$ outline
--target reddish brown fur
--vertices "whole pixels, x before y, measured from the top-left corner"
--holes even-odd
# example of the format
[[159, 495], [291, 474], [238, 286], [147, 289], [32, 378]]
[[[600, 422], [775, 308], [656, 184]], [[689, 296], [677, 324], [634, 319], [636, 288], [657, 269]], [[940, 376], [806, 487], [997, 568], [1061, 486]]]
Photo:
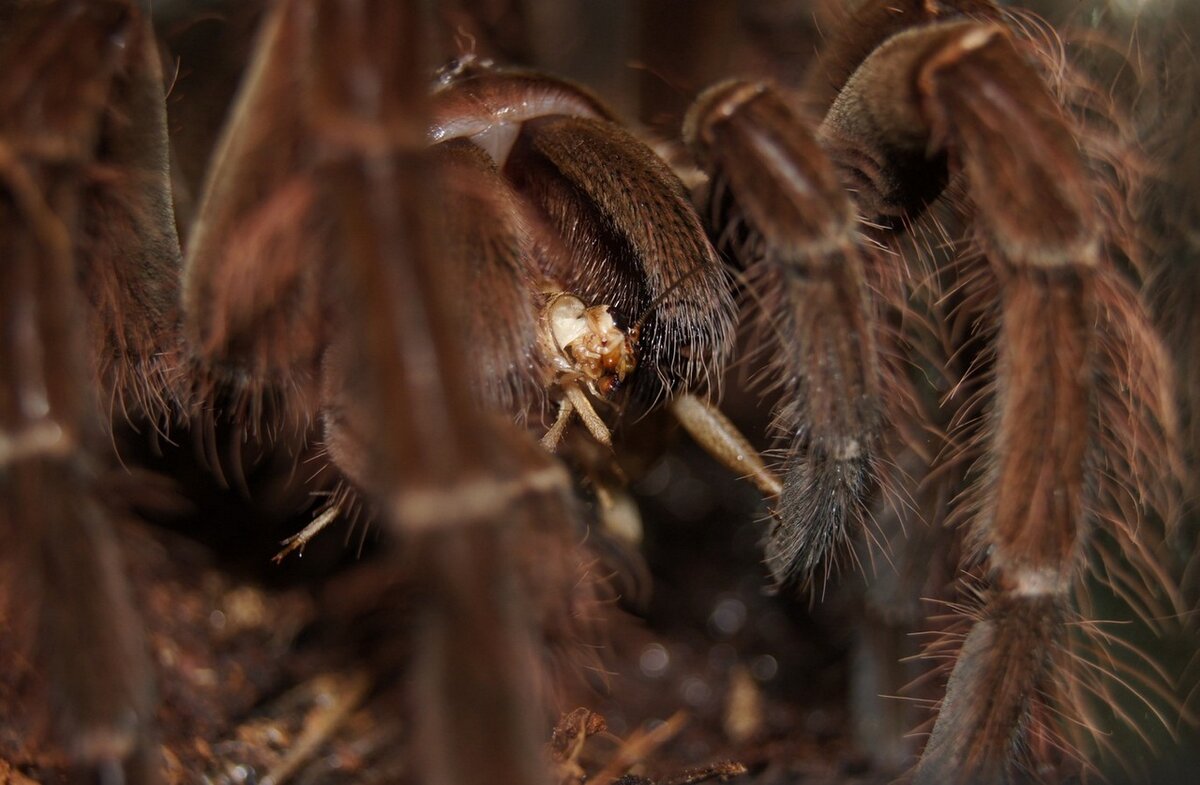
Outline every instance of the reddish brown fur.
[[[147, 20], [126, 2], [60, 2], [28, 8], [3, 31], [0, 53], [0, 213], [0, 315], [0, 436], [3, 549], [19, 570], [17, 602], [37, 603], [36, 659], [49, 677], [55, 722], [74, 763], [90, 768], [90, 776], [124, 777], [137, 783], [154, 779], [153, 744], [147, 728], [154, 709], [145, 653], [124, 584], [98, 476], [104, 466], [103, 411], [94, 391], [117, 398], [128, 396], [160, 416], [161, 379], [134, 380], [159, 347], [171, 350], [169, 313], [151, 269], [160, 261], [171, 266], [173, 229], [154, 220], [166, 217], [140, 200], [155, 189], [140, 179], [100, 182], [96, 174], [130, 162], [122, 157], [131, 139], [104, 109], [112, 99], [132, 113], [130, 124], [148, 123], [147, 158], [165, 160], [165, 140], [142, 110], [161, 120], [161, 107], [154, 99], [155, 81], [142, 70], [155, 55]], [[101, 215], [124, 211], [144, 228], [152, 250], [129, 248], [132, 265], [91, 232]], [[99, 320], [114, 328], [87, 341], [88, 319], [79, 318], [90, 298]], [[117, 222], [111, 242], [137, 241], [137, 234]], [[115, 186], [114, 205], [98, 206], [95, 195]]]
[[195, 361], [199, 401], [202, 406], [221, 406], [223, 397], [232, 397], [232, 413], [242, 427], [256, 429], [264, 412], [264, 399], [278, 399], [278, 416], [304, 429], [315, 415], [317, 366], [326, 339], [321, 298], [328, 263], [327, 225], [308, 179], [315, 162], [296, 98], [302, 82], [294, 66], [308, 57], [303, 28], [311, 22], [311, 11], [304, 3], [283, 1], [260, 33], [254, 58], [212, 162], [188, 243], [183, 282], [184, 333]]
[[833, 103], [851, 75], [878, 46], [897, 33], [941, 20], [954, 18], [964, 14], [985, 18], [995, 18], [1000, 15], [992, 0], [893, 0], [889, 2], [862, 2], [850, 10], [842, 9], [845, 17], [839, 23], [838, 32], [823, 49], [808, 75], [804, 96], [810, 110], [823, 115]]
[[[483, 389], [465, 339], [487, 328], [485, 310], [466, 312], [455, 305], [470, 258], [437, 259], [436, 214], [447, 207], [440, 172], [426, 148], [423, 42], [426, 28], [417, 3], [321, 1], [282, 3], [273, 16], [261, 71], [232, 129], [205, 203], [197, 221], [201, 240], [243, 213], [255, 216], [247, 228], [256, 233], [277, 203], [286, 207], [270, 223], [253, 259], [215, 249], [198, 256], [189, 281], [205, 291], [240, 263], [254, 288], [245, 313], [255, 318], [217, 325], [216, 335], [245, 336], [261, 343], [249, 353], [207, 352], [228, 358], [257, 384], [277, 385], [318, 357], [325, 450], [394, 534], [422, 552], [429, 602], [420, 631], [424, 654], [414, 663], [413, 720], [422, 778], [433, 783], [494, 782], [529, 783], [541, 777], [537, 751], [540, 715], [528, 696], [541, 682], [531, 616], [554, 617], [550, 609], [570, 604], [579, 578], [561, 547], [539, 581], [516, 575], [516, 560], [530, 538], [563, 539], [570, 516], [564, 472], [513, 426], [480, 410], [473, 398]], [[290, 125], [288, 142], [276, 151], [259, 137], [267, 108], [276, 108]], [[528, 278], [512, 259], [508, 278], [497, 268], [509, 296], [532, 296]], [[304, 330], [294, 338], [280, 328], [280, 345], [267, 344], [262, 327], [282, 316], [281, 328], [299, 319]], [[263, 286], [310, 294], [268, 309]], [[253, 360], [259, 350], [265, 358], [280, 353], [286, 363], [267, 375]], [[200, 325], [222, 311], [190, 299]], [[308, 253], [280, 260], [274, 254], [303, 247], [312, 240]], [[319, 225], [304, 219], [317, 204], [327, 216]], [[360, 90], [364, 73], [379, 84], [380, 90]], [[242, 180], [248, 173], [266, 172], [265, 181]], [[459, 181], [457, 196], [470, 202], [471, 194]], [[559, 630], [572, 627], [558, 611]], [[230, 215], [229, 194], [241, 209]], [[483, 208], [505, 210], [501, 200]]]
[[1084, 505], [1084, 465], [1091, 438], [1091, 337], [1090, 289], [1078, 275], [1019, 271], [1004, 280], [996, 385], [999, 392], [993, 449], [997, 461], [989, 479], [988, 502], [974, 523], [972, 543], [980, 552], [989, 547], [991, 566], [1005, 576], [1032, 570], [1053, 576], [1048, 590], [1065, 594], [1080, 555]]
[[546, 258], [552, 267], [542, 272], [588, 303], [610, 305], [628, 327], [645, 318], [638, 341], [641, 366], [658, 375], [643, 371], [637, 383], [649, 398], [673, 388], [694, 389], [711, 382], [732, 341], [733, 304], [724, 273], [678, 180], [654, 153], [618, 126], [586, 118], [549, 117], [527, 124], [505, 168], [519, 190], [533, 202], [549, 227], [561, 237], [567, 258]]
[[[731, 345], [733, 303], [725, 285], [725, 276], [676, 176], [654, 152], [618, 124], [612, 112], [583, 88], [547, 76], [501, 68], [468, 58], [443, 71], [433, 98], [434, 120], [429, 136], [440, 145], [465, 137], [491, 147], [508, 185], [519, 201], [517, 218], [534, 244], [524, 252], [539, 287], [565, 291], [592, 306], [608, 306], [623, 330], [632, 331], [641, 372], [633, 382], [643, 398], [652, 399], [674, 389], [694, 389], [708, 383]], [[513, 139], [511, 151], [493, 142], [506, 134]]]
[[1023, 781], [1036, 775], [1026, 770], [1030, 727], [1034, 723], [1033, 700], [1052, 691], [1056, 671], [1066, 664], [1056, 651], [1066, 634], [1062, 610], [1055, 598], [1044, 598], [1031, 602], [1000, 597], [988, 604], [987, 614], [973, 625], [960, 650], [941, 705], [938, 719], [913, 778], [916, 783], [970, 783], [974, 785], [995, 785]]
[[179, 284], [181, 260], [170, 189], [163, 77], [149, 19], [144, 17], [127, 44], [129, 50], [116, 77], [104, 117], [99, 144], [104, 150], [104, 160], [89, 168], [79, 255], [89, 261], [82, 269], [82, 284], [92, 307], [89, 329], [98, 363], [98, 389], [112, 392], [112, 413], [159, 422], [179, 418], [181, 385]]
[[[1058, 106], [1021, 41], [997, 24], [954, 20], [913, 27], [883, 43], [847, 81], [822, 127], [835, 159], [851, 173], [868, 216], [886, 216], [921, 208], [922, 193], [912, 191], [913, 171], [929, 170], [933, 153], [946, 153], [952, 171], [961, 172], [972, 208], [975, 241], [992, 269], [971, 274], [990, 281], [1001, 305], [980, 304], [997, 321], [989, 426], [970, 435], [984, 468], [963, 507], [971, 512], [969, 542], [977, 560], [986, 562], [995, 591], [965, 645], [917, 777], [918, 782], [1011, 781], [1024, 764], [1031, 738], [1027, 718], [1048, 709], [1070, 719], [1083, 715], [1078, 692], [1048, 690], [1051, 654], [1067, 642], [1061, 609], [1042, 619], [1047, 608], [1065, 609], [1085, 566], [1091, 525], [1103, 522], [1126, 551], [1141, 581], [1162, 584], [1149, 531], [1138, 529], [1142, 512], [1120, 502], [1122, 491], [1110, 486], [1105, 467], [1116, 461], [1151, 505], [1163, 498], [1147, 480], [1151, 465], [1171, 471], [1170, 447], [1174, 421], [1166, 391], [1171, 387], [1161, 349], [1134, 291], [1120, 280], [1105, 252], [1121, 242], [1106, 236], [1100, 209], [1113, 201], [1080, 154], [1076, 125]], [[1073, 667], [1060, 678], [1084, 680], [1076, 656], [1054, 657], [1057, 668]], [[967, 696], [988, 694], [997, 713], [979, 710]], [[1066, 746], [1055, 727], [1038, 736], [1051, 745]], [[1015, 659], [1041, 666], [1009, 671]]]
[[[198, 386], [209, 404], [233, 394], [236, 423], [252, 433], [264, 418], [257, 401], [274, 394], [302, 431], [324, 406], [327, 450], [394, 530], [422, 553], [430, 591], [413, 713], [425, 781], [537, 781], [537, 717], [526, 696], [539, 686], [536, 622], [571, 639], [573, 606], [559, 597], [577, 579], [564, 522], [573, 515], [562, 469], [510, 423], [478, 412], [477, 395], [506, 410], [531, 387], [529, 257], [594, 301], [615, 303], [627, 320], [646, 315], [646, 349], [668, 386], [705, 382], [728, 344], [730, 303], [723, 276], [669, 172], [609, 119], [542, 118], [525, 129], [510, 176], [538, 202], [541, 215], [523, 212], [492, 168], [486, 196], [427, 156], [420, 25], [415, 3], [282, 1], [275, 32], [215, 169], [188, 272], [189, 338], [206, 375]], [[1005, 27], [990, 1], [867, 3], [855, 29], [818, 71], [833, 89], [817, 102], [834, 106], [821, 133], [869, 220], [908, 221], [961, 174], [974, 223], [972, 275], [997, 302], [964, 304], [961, 321], [995, 320], [994, 345], [971, 359], [991, 370], [992, 384], [958, 411], [967, 455], [985, 455], [968, 498], [974, 563], [991, 571], [917, 778], [929, 781], [1008, 781], [1062, 740], [1052, 713], [1084, 724], [1080, 693], [1106, 690], [1080, 674], [1082, 656], [1066, 632], [1072, 596], [1087, 607], [1080, 579], [1090, 552], [1115, 590], [1147, 616], [1180, 609], [1145, 514], [1170, 515], [1174, 418], [1164, 353], [1135, 288], [1107, 255], [1121, 247], [1120, 190], [1086, 170], [1120, 166], [1120, 158], [1098, 162], [1044, 80], [1055, 64]], [[67, 644], [53, 663], [80, 758], [107, 764], [147, 741], [142, 727], [116, 714], [145, 715], [148, 698], [101, 506], [95, 500], [93, 371], [117, 407], [162, 416], [171, 393], [175, 284], [162, 151], [127, 131], [160, 137], [152, 49], [138, 31], [128, 39], [134, 60], [118, 64], [96, 15], [126, 4], [97, 3], [76, 28], [50, 23], [16, 45], [0, 84], [0, 109], [41, 105], [24, 88], [50, 91], [49, 133], [0, 133], [0, 214], [15, 263], [0, 271], [6, 321], [0, 436], [23, 435], [31, 417], [21, 405], [44, 395], [71, 455], [20, 457], [6, 481], [6, 524], [31, 533], [27, 559], [52, 603], [75, 610], [45, 619], [45, 639]], [[778, 420], [795, 442], [785, 516], [833, 519], [862, 502], [871, 459], [828, 459], [854, 444], [874, 455], [895, 406], [881, 316], [880, 261], [854, 247], [859, 226], [824, 154], [784, 107], [772, 105], [720, 145], [738, 159], [716, 183], [740, 200], [720, 234], [755, 263], [746, 280], [777, 320], [759, 322], [801, 346], [779, 362], [787, 395]], [[503, 226], [472, 243], [495, 249], [495, 303], [505, 327], [491, 333], [462, 294], [461, 274], [434, 259], [439, 212], [458, 198], [471, 225], [495, 217]], [[75, 271], [92, 301], [92, 358], [77, 324], [71, 249], [105, 263]], [[76, 654], [94, 645], [115, 675], [110, 685], [94, 685]], [[797, 179], [750, 176], [763, 152], [796, 163]], [[793, 198], [799, 180], [819, 196], [813, 203]], [[1109, 640], [1085, 622], [1083, 632], [1100, 648]], [[148, 247], [129, 253], [133, 236], [149, 237]], [[112, 157], [93, 161], [99, 138]], [[986, 410], [983, 428], [964, 422]]]
[[768, 546], [768, 560], [777, 581], [809, 581], [816, 569], [834, 557], [862, 519], [864, 501], [877, 475], [882, 411], [877, 316], [869, 302], [862, 255], [855, 245], [852, 207], [832, 167], [801, 119], [770, 86], [733, 82], [714, 88], [700, 98], [685, 122], [685, 135], [710, 175], [711, 231], [745, 269], [748, 299], [755, 303], [758, 340], [773, 355], [770, 385], [784, 391], [774, 424], [788, 447], [785, 482], [778, 512], [780, 519]]
[[440, 230], [453, 283], [452, 289], [461, 295], [455, 299], [454, 321], [463, 329], [472, 375], [472, 387], [480, 392], [482, 399], [499, 410], [516, 412], [539, 408], [544, 396], [542, 359], [536, 356], [536, 330], [542, 297], [538, 293], [533, 220], [528, 220], [518, 198], [484, 150], [463, 139], [438, 145], [434, 151], [445, 178], [449, 208], [445, 211]]

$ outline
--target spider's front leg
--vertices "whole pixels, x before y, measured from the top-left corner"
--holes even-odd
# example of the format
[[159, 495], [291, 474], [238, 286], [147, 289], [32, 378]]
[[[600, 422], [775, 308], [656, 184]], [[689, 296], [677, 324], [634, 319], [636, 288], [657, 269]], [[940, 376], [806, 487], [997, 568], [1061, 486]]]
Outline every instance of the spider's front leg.
[[869, 297], [863, 250], [857, 245], [855, 213], [835, 171], [803, 120], [773, 88], [763, 84], [733, 82], [713, 87], [696, 102], [685, 121], [685, 137], [709, 175], [709, 222], [719, 244], [737, 259], [744, 271], [749, 300], [756, 309], [757, 344], [770, 354], [771, 372], [763, 376], [783, 393], [774, 424], [788, 444], [784, 481], [777, 514], [779, 519], [768, 543], [768, 562], [778, 582], [810, 581], [852, 536], [879, 475], [885, 388], [891, 402], [905, 399], [898, 379], [884, 386], [887, 365], [880, 354], [879, 308]]
[[112, 416], [150, 418], [156, 425], [171, 412], [175, 344], [174, 295], [179, 257], [167, 187], [165, 118], [158, 58], [148, 18], [129, 2], [61, 2], [3, 5], [0, 54], [0, 256], [0, 484], [4, 557], [17, 567], [5, 582], [11, 611], [35, 610], [35, 661], [46, 673], [54, 719], [72, 762], [107, 780], [154, 781], [158, 769], [150, 725], [154, 709], [152, 677], [110, 525], [115, 493], [105, 491]]
[[1088, 728], [1086, 692], [1103, 693], [1068, 631], [1098, 526], [1137, 568], [1133, 589], [1141, 596], [1154, 594], [1136, 581], [1158, 584], [1152, 550], [1130, 497], [1153, 507], [1158, 478], [1167, 473], [1173, 417], [1166, 361], [1135, 290], [1122, 277], [1110, 255], [1118, 240], [1106, 231], [1101, 188], [1081, 157], [1078, 126], [1055, 101], [1025, 46], [1004, 26], [956, 19], [901, 32], [880, 45], [845, 84], [821, 128], [824, 145], [855, 184], [860, 208], [870, 218], [920, 210], [904, 189], [938, 152], [947, 154], [952, 171], [961, 172], [973, 207], [974, 241], [990, 265], [974, 273], [994, 285], [998, 302], [982, 316], [996, 321], [993, 396], [988, 424], [974, 438], [984, 457], [975, 475], [967, 540], [976, 561], [986, 564], [989, 583], [975, 624], [963, 643], [932, 735], [916, 772], [917, 782], [1008, 782], [1066, 745], [1055, 713]]

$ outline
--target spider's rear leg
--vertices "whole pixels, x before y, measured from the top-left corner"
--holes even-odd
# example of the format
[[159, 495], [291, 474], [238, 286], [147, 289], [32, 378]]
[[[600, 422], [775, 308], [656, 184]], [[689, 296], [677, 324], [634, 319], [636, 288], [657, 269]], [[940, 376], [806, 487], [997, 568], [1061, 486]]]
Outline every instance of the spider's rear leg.
[[102, 490], [110, 401], [118, 401], [127, 414], [161, 419], [167, 414], [174, 338], [172, 295], [178, 254], [166, 188], [166, 162], [161, 85], [150, 22], [129, 2], [61, 2], [6, 6], [0, 45], [0, 200], [0, 315], [0, 484], [6, 557], [16, 562], [7, 600], [21, 611], [29, 600], [36, 618], [36, 661], [46, 669], [54, 719], [71, 760], [103, 780], [156, 781], [159, 766], [150, 728], [154, 705], [151, 670], [124, 580], [110, 524], [111, 503]]
[[718, 243], [735, 256], [744, 270], [749, 295], [755, 302], [760, 351], [771, 352], [769, 384], [783, 392], [775, 423], [789, 447], [776, 525], [768, 545], [768, 561], [778, 581], [807, 581], [847, 543], [877, 477], [883, 407], [876, 307], [870, 303], [862, 253], [856, 245], [854, 211], [832, 166], [804, 122], [773, 88], [763, 84], [732, 82], [712, 88], [696, 102], [685, 124], [685, 134], [709, 176], [709, 220]]
[[[544, 736], [536, 693], [542, 682], [536, 625], [551, 621], [543, 610], [571, 592], [574, 575], [564, 566], [570, 509], [566, 472], [515, 426], [480, 409], [472, 389], [469, 354], [457, 316], [455, 280], [438, 257], [434, 210], [446, 209], [440, 177], [426, 145], [423, 17], [420, 2], [330, 2], [316, 2], [307, 119], [322, 158], [316, 173], [335, 206], [332, 245], [336, 274], [331, 276], [336, 331], [325, 368], [326, 442], [339, 467], [372, 499], [399, 540], [419, 550], [429, 592], [412, 672], [411, 714], [422, 781], [445, 785], [475, 782], [531, 783], [546, 779], [539, 742]], [[362, 74], [370, 74], [378, 89], [361, 90]], [[541, 570], [530, 575], [517, 567], [538, 562]]]
[[[918, 782], [1008, 782], [1035, 761], [1047, 761], [1066, 745], [1055, 714], [1083, 727], [1089, 723], [1081, 693], [1098, 690], [1072, 649], [1067, 624], [1087, 561], [1089, 527], [1101, 521], [1147, 580], [1154, 573], [1133, 512], [1116, 500], [1131, 490], [1151, 506], [1157, 497], [1147, 478], [1170, 469], [1172, 418], [1166, 363], [1134, 289], [1121, 279], [1107, 253], [1114, 238], [1106, 236], [1098, 185], [1083, 162], [1075, 124], [1055, 102], [1028, 55], [1005, 28], [984, 23], [962, 21], [934, 24], [900, 33], [882, 45], [848, 81], [821, 130], [833, 158], [853, 174], [867, 215], [905, 203], [902, 175], [941, 150], [963, 174], [974, 212], [976, 242], [986, 255], [998, 293], [994, 398], [987, 427], [976, 438], [986, 455], [969, 508], [968, 547], [988, 567], [989, 583], [978, 619], [963, 644], [941, 710], [916, 775]], [[1131, 488], [1114, 487], [1113, 475], [1131, 475]]]

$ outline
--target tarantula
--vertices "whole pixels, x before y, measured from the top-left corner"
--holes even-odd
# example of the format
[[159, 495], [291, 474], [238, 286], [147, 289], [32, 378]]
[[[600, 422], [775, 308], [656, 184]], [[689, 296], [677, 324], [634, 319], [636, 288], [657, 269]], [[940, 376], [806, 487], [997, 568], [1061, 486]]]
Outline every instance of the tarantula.
[[[779, 586], [826, 586], [832, 564], [856, 542], [894, 540], [886, 520], [962, 532], [964, 585], [949, 604], [973, 623], [965, 634], [945, 631], [928, 650], [954, 662], [932, 732], [913, 774], [914, 782], [999, 782], [1059, 776], [1082, 764], [1078, 729], [1100, 733], [1094, 702], [1141, 690], [1113, 650], [1126, 645], [1089, 618], [1088, 569], [1149, 620], [1182, 610], [1157, 528], [1170, 521], [1178, 467], [1171, 365], [1137, 287], [1151, 269], [1130, 234], [1126, 190], [1135, 173], [1112, 131], [1121, 122], [1065, 63], [1042, 26], [984, 0], [863, 2], [826, 46], [801, 100], [766, 82], [726, 81], [703, 92], [688, 112], [682, 136], [699, 169], [695, 193], [593, 93], [564, 81], [462, 55], [427, 84], [429, 31], [419, 3], [382, 0], [280, 0], [270, 10], [180, 254], [169, 182], [161, 70], [147, 14], [127, 0], [6, 3], [0, 50], [0, 162], [5, 246], [0, 445], [6, 538], [20, 538], [22, 574], [41, 596], [39, 638], [72, 758], [106, 775], [156, 780], [147, 665], [107, 526], [113, 504], [100, 489], [108, 414], [163, 429], [234, 430], [233, 462], [248, 441], [315, 456], [337, 478], [326, 509], [286, 547], [299, 549], [336, 517], [363, 506], [418, 560], [428, 593], [409, 667], [417, 770], [426, 782], [545, 781], [537, 696], [550, 694], [541, 653], [570, 642], [584, 581], [572, 541], [584, 513], [569, 469], [589, 472], [593, 442], [611, 450], [611, 432], [664, 405], [721, 461], [754, 480], [773, 506], [765, 558]], [[777, 476], [709, 400], [732, 350], [739, 293], [780, 445]], [[956, 496], [947, 513], [923, 502], [931, 486]], [[602, 519], [614, 488], [591, 476]]]

